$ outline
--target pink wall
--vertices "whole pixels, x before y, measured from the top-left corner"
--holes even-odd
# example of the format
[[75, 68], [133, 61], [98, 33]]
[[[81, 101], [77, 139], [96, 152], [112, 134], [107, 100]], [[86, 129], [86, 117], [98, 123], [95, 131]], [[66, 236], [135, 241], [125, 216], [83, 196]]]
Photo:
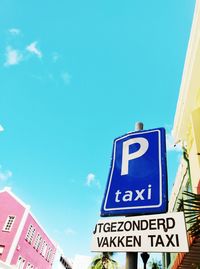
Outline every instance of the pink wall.
[[[52, 267], [51, 261], [47, 261], [45, 255], [44, 258], [40, 252], [42, 243], [38, 250], [37, 251], [34, 247], [35, 239], [36, 238], [38, 233], [42, 236], [42, 242], [45, 240], [48, 246], [47, 251], [50, 246], [53, 249], [52, 253], [56, 253], [56, 248], [47, 236], [46, 234], [31, 215], [32, 214], [29, 214], [23, 230], [20, 238], [18, 244], [17, 248], [12, 259], [11, 264], [16, 264], [19, 256], [21, 256], [26, 260], [25, 267], [26, 269], [26, 265], [29, 261], [34, 267], [35, 268], [36, 267], [39, 269], [48, 269]], [[25, 240], [27, 232], [29, 228], [30, 224], [36, 229], [33, 240], [31, 244]]]
[[[2, 255], [0, 255], [0, 260], [5, 261], [12, 243], [21, 219], [25, 210], [25, 208], [14, 199], [8, 192], [4, 191], [5, 192], [0, 192], [0, 245], [4, 245], [5, 247]], [[11, 232], [3, 231], [2, 230], [9, 215], [16, 216], [15, 220], [13, 224]]]
[[[46, 256], [42, 256], [41, 251], [41, 244], [38, 250], [34, 249], [35, 239], [38, 233], [42, 236], [42, 243], [44, 239], [48, 245], [47, 250], [48, 252], [49, 246], [52, 250], [52, 254], [56, 253], [56, 248], [52, 241], [48, 237], [45, 232], [33, 217], [29, 212], [27, 218], [20, 234], [19, 240], [14, 250], [14, 254], [11, 261], [11, 265], [15, 265], [17, 262], [19, 256], [23, 257], [26, 261], [24, 268], [25, 269], [27, 264], [29, 263], [34, 266], [34, 269], [50, 269], [52, 266], [52, 255], [49, 262]], [[0, 260], [5, 262], [11, 246], [12, 246], [13, 240], [19, 227], [20, 222], [26, 209], [26, 205], [17, 198], [13, 194], [6, 191], [0, 191], [0, 245], [6, 246], [5, 247], [2, 255], [0, 255]], [[12, 216], [16, 216], [14, 223], [10, 232], [6, 231], [3, 231], [4, 226], [7, 219], [8, 215]], [[25, 240], [27, 232], [29, 228], [30, 224], [36, 229], [33, 240], [31, 244]]]

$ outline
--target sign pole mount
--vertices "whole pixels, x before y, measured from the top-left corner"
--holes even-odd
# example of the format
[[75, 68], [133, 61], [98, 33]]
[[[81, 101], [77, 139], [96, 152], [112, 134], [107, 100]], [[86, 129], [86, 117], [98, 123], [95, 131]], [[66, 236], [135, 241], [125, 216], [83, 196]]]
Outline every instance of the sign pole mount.
[[[137, 269], [138, 255], [138, 253], [136, 252], [127, 252], [126, 255], [126, 269]], [[144, 129], [143, 128], [144, 126], [142, 122], [136, 122], [135, 125], [135, 131], [139, 131]]]

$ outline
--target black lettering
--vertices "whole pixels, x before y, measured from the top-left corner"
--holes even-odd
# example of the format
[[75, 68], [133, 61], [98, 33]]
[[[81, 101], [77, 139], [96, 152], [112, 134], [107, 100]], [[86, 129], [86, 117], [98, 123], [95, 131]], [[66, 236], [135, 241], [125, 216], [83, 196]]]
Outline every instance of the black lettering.
[[103, 225], [103, 223], [98, 223], [97, 226], [99, 227], [98, 232], [101, 233], [101, 229]]
[[139, 237], [133, 236], [134, 242], [134, 246], [136, 246], [137, 244], [137, 246], [141, 247], [141, 236], [140, 235], [138, 236]]
[[95, 225], [95, 229], [94, 229], [93, 233], [94, 235], [97, 231], [97, 225]]
[[109, 238], [105, 237], [103, 239], [102, 247], [107, 246], [105, 247], [109, 247], [108, 239]]
[[162, 245], [164, 247], [165, 246], [163, 240], [162, 241], [162, 237], [163, 236], [159, 235], [158, 234], [155, 246], [156, 248], [158, 245]]
[[110, 237], [110, 247], [112, 247], [112, 244], [115, 248], [116, 246], [115, 241], [116, 237], [117, 236], [113, 237]]
[[125, 246], [123, 242], [124, 236], [120, 237], [118, 237], [118, 247], [120, 247], [120, 243], [122, 247], [126, 247]]
[[133, 247], [133, 237], [131, 236], [126, 236], [126, 247]]
[[156, 224], [156, 219], [150, 219], [149, 222], [149, 229], [152, 230], [156, 230], [157, 229]]
[[146, 230], [148, 227], [148, 221], [146, 220], [141, 220], [141, 230]]
[[155, 246], [154, 245], [154, 241], [153, 238], [157, 237], [155, 236], [157, 235], [148, 235], [149, 239], [150, 237], [151, 247]]
[[101, 238], [97, 237], [98, 248], [99, 247], [103, 246], [102, 245], [102, 244], [104, 237]]
[[103, 231], [106, 232], [110, 232], [110, 223], [105, 223], [103, 227]]
[[118, 221], [119, 226], [117, 230], [117, 232], [123, 232], [123, 227], [122, 229], [123, 224], [124, 223], [120, 221], [119, 223]]
[[135, 231], [135, 226], [136, 228], [136, 230], [140, 230], [140, 227], [139, 222], [138, 220], [136, 224], [136, 221], [132, 221], [132, 230]]
[[167, 232], [167, 230], [165, 226], [165, 219], [161, 218], [157, 220], [158, 229], [160, 229], [161, 225], [162, 226], [164, 231]]
[[[130, 231], [131, 230], [131, 222], [130, 221], [127, 221], [124, 223], [124, 229], [125, 229], [125, 231]], [[128, 225], [127, 225], [128, 224]], [[127, 227], [128, 226], [128, 227]]]
[[176, 242], [178, 248], [179, 246], [179, 238], [177, 233], [176, 235]]
[[[167, 229], [171, 229], [175, 227], [175, 220], [172, 218], [168, 218], [166, 219], [167, 223]], [[170, 224], [170, 222], [171, 222], [171, 223]]]
[[111, 225], [111, 232], [116, 232], [116, 226], [117, 222], [112, 222]]
[[174, 234], [173, 234], [170, 236], [166, 234], [166, 238], [168, 239], [168, 242], [166, 246], [168, 247], [170, 244], [174, 247], [175, 247], [175, 245], [172, 241], [172, 239], [174, 236]]

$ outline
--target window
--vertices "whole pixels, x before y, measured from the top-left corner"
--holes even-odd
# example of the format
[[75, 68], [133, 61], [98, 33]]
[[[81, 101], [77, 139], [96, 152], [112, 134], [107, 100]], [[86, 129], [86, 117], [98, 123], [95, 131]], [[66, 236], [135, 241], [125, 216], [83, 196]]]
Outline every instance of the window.
[[2, 255], [5, 247], [4, 245], [0, 245], [0, 257]]
[[35, 227], [34, 229], [33, 227], [32, 232], [30, 236], [30, 240], [29, 243], [32, 243], [35, 233]]
[[17, 261], [16, 268], [19, 269], [23, 269], [25, 264], [25, 259], [23, 257], [19, 256]]
[[31, 225], [30, 225], [27, 232], [25, 239], [29, 242], [31, 233], [32, 231], [33, 226]]
[[48, 262], [52, 261], [51, 260], [52, 253], [52, 249], [50, 249], [48, 258]]
[[48, 250], [47, 254], [46, 259], [48, 262], [50, 261], [52, 249], [49, 247]]
[[5, 224], [3, 228], [3, 231], [9, 231], [7, 232], [11, 231], [15, 218], [15, 216], [8, 216], [8, 217]]
[[43, 244], [42, 244], [40, 253], [43, 255], [44, 245], [45, 247], [46, 242], [47, 241], [43, 240]]
[[50, 259], [51, 265], [53, 263], [55, 255], [55, 253], [52, 253], [51, 260]]
[[26, 267], [26, 269], [33, 269], [35, 267], [30, 263], [28, 263]]
[[34, 247], [37, 251], [38, 250], [42, 241], [42, 238], [40, 234], [38, 232], [36, 239], [35, 240]]
[[19, 266], [22, 260], [22, 258], [23, 257], [19, 256], [17, 262], [16, 266], [17, 266], [18, 269], [19, 267]]
[[[47, 251], [47, 247], [48, 247], [47, 243], [45, 243], [42, 251], [42, 256], [45, 257]], [[44, 242], [45, 242], [45, 241], [44, 240]]]
[[25, 240], [31, 244], [33, 240], [35, 232], [35, 227], [34, 229], [33, 225], [30, 225], [29, 227], [26, 235]]

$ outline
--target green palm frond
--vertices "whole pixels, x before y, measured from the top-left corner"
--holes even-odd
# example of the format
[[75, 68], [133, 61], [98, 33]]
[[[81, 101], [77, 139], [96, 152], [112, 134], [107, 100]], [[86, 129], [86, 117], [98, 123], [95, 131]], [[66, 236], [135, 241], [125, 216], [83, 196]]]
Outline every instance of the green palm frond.
[[110, 257], [112, 257], [114, 253], [106, 252], [104, 252], [99, 255], [95, 256], [89, 268], [90, 269], [118, 269], [118, 263], [114, 260]]

